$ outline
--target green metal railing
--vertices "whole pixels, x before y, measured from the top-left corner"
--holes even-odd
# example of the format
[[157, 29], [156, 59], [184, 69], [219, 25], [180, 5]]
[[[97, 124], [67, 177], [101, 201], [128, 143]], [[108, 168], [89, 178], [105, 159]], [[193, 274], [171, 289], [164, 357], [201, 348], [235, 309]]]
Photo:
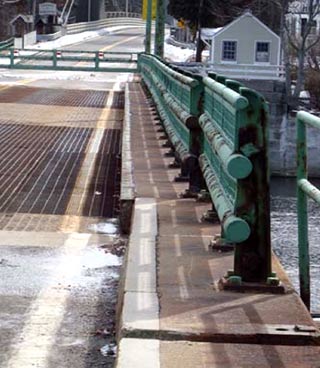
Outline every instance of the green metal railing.
[[308, 126], [320, 129], [320, 118], [314, 116], [309, 113], [301, 111], [297, 115], [297, 196], [298, 235], [299, 260], [300, 295], [307, 308], [310, 310], [310, 263], [309, 252], [308, 229], [308, 205], [307, 203], [308, 197], [312, 199], [317, 203], [320, 204], [320, 190], [318, 189], [308, 181], [307, 158], [307, 136], [306, 131]]
[[[138, 64], [140, 73], [152, 96], [155, 102], [165, 130], [169, 138], [170, 143], [175, 148], [176, 159], [181, 165], [181, 172], [180, 177], [176, 180], [191, 180], [190, 171], [198, 154], [200, 142], [195, 137], [199, 128], [197, 117], [200, 115], [199, 103], [203, 89], [202, 85], [197, 79], [191, 78], [175, 71], [155, 57], [147, 54], [140, 54]], [[190, 182], [190, 187], [194, 187], [196, 183]]]
[[3, 41], [0, 42], [0, 51], [3, 50], [7, 49], [12, 46], [13, 46], [14, 40], [15, 39], [11, 38], [10, 39]]
[[268, 156], [267, 152], [268, 140], [267, 127], [268, 123], [267, 106], [263, 97], [254, 91], [243, 86], [239, 83], [214, 74], [203, 78], [181, 71], [162, 62], [154, 56], [141, 54], [138, 63], [143, 80], [152, 94], [170, 141], [181, 161], [188, 162], [188, 158], [192, 157], [192, 165], [188, 166], [189, 184], [195, 183], [207, 189], [222, 227], [221, 235], [225, 242], [235, 244], [234, 270], [227, 275], [227, 287], [237, 287], [247, 282], [264, 284], [271, 289], [278, 286], [278, 282], [271, 270], [270, 208]]
[[204, 111], [199, 120], [204, 135], [203, 144], [203, 152], [199, 159], [201, 168], [216, 211], [222, 225], [222, 238], [228, 243], [236, 243], [235, 249], [234, 270], [229, 275], [228, 281], [232, 284], [239, 284], [243, 282], [263, 282], [269, 284], [277, 282], [271, 270], [271, 255], [269, 193], [269, 180], [267, 146], [268, 135], [267, 130], [267, 107], [264, 98], [253, 90], [246, 88], [239, 83], [211, 73], [210, 77], [204, 78]]
[[116, 72], [137, 72], [137, 66], [138, 53], [123, 52], [99, 51], [64, 50], [57, 50], [11, 49], [0, 52], [0, 59], [6, 62], [0, 62], [0, 67], [4, 68], [21, 69], [50, 70], [85, 71]]

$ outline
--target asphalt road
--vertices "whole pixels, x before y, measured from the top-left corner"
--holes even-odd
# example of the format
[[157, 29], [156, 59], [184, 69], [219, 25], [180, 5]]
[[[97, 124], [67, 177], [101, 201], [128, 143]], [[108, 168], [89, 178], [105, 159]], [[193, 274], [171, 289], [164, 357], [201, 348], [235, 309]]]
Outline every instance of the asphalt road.
[[[117, 220], [105, 217], [116, 216], [116, 182], [110, 184], [104, 180], [112, 170], [112, 180], [117, 177], [117, 160], [123, 112], [123, 89], [126, 81], [132, 79], [132, 74], [80, 72], [66, 72], [0, 69], [0, 183], [2, 187], [0, 217], [0, 368], [63, 368], [112, 367], [114, 360], [114, 322], [117, 291], [121, 261], [122, 241], [117, 232]], [[89, 41], [68, 47], [90, 51], [106, 48], [113, 51], [143, 51], [143, 29], [126, 29], [123, 33], [107, 34]]]

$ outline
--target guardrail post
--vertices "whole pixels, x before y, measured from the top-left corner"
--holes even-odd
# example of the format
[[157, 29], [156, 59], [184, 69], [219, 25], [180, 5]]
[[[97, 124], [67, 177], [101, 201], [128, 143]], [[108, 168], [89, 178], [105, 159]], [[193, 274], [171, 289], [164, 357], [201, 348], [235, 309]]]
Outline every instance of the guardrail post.
[[99, 51], [95, 52], [95, 60], [94, 58], [95, 64], [95, 70], [98, 71], [99, 69], [99, 60], [100, 62], [99, 57]]
[[147, 3], [147, 14], [146, 25], [145, 44], [145, 52], [150, 54], [151, 52], [151, 35], [152, 17], [152, 0], [148, 0]]
[[306, 307], [310, 310], [310, 265], [309, 252], [308, 229], [308, 219], [307, 196], [306, 194], [299, 185], [299, 181], [303, 179], [307, 179], [307, 158], [306, 127], [304, 122], [300, 119], [298, 113], [297, 120], [297, 183], [298, 181], [297, 190], [297, 202], [298, 222], [299, 268], [300, 290], [300, 295]]
[[10, 49], [10, 67], [13, 67], [14, 65], [14, 49]]
[[55, 48], [52, 52], [53, 62], [53, 68], [56, 69], [57, 65], [57, 51]]
[[165, 23], [165, 19], [166, 9], [165, 0], [157, 0], [157, 16], [156, 20], [155, 41], [155, 54], [161, 58], [163, 58], [164, 52], [164, 43]]
[[242, 153], [249, 158], [252, 163], [253, 169], [252, 173], [246, 178], [241, 180], [239, 197], [236, 215], [240, 217], [244, 214], [251, 229], [251, 233], [248, 239], [236, 246], [235, 252], [234, 269], [235, 275], [240, 276], [244, 282], [251, 282], [268, 283], [272, 276], [271, 261], [270, 216], [269, 172], [268, 157], [268, 121], [266, 104], [262, 96], [250, 89], [241, 87], [240, 94], [248, 100], [249, 104], [245, 111], [241, 122], [239, 136], [239, 148]]

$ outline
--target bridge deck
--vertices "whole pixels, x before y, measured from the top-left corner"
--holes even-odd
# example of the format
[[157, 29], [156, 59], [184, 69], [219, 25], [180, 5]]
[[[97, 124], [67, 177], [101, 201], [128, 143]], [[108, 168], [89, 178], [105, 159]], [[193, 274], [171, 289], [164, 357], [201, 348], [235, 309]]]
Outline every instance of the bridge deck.
[[[220, 231], [218, 226], [201, 223], [200, 217], [209, 206], [191, 199], [179, 199], [178, 195], [186, 188], [185, 184], [172, 182], [177, 170], [168, 169], [169, 158], [164, 157], [166, 150], [162, 147], [161, 134], [157, 132], [156, 121], [139, 83], [129, 85], [132, 110], [132, 152], [137, 195], [123, 291], [123, 306], [119, 329], [120, 344], [117, 367], [163, 367], [167, 368], [208, 367], [318, 367], [320, 347], [312, 345], [320, 340], [312, 320], [275, 258], [273, 267], [287, 289], [284, 295], [265, 293], [239, 293], [220, 291], [217, 284], [226, 271], [232, 267], [233, 254], [212, 252], [207, 245], [214, 234]], [[297, 325], [304, 326], [300, 331]]]
[[38, 81], [27, 80], [0, 86], [0, 272], [0, 367], [93, 367], [104, 365], [111, 366], [115, 357], [102, 355], [100, 350], [112, 338], [96, 332], [113, 326], [116, 278], [119, 261], [116, 257], [106, 253], [114, 242], [114, 238], [103, 231], [107, 217], [116, 217], [118, 208], [119, 182], [118, 178], [120, 143], [123, 113], [123, 91], [99, 90], [100, 86], [87, 84], [85, 89], [79, 89], [80, 83], [73, 82], [71, 88], [60, 87], [58, 82]]

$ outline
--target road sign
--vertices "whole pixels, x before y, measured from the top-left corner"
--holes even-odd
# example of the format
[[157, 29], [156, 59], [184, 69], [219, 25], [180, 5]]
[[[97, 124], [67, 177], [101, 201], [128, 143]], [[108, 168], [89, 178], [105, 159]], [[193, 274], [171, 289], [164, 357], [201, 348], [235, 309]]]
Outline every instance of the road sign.
[[43, 3], [39, 4], [39, 15], [42, 16], [46, 16], [53, 15], [53, 16], [57, 15], [57, 5], [52, 3]]
[[177, 21], [177, 26], [180, 28], [185, 29], [185, 23], [184, 19], [179, 19], [178, 23]]
[[[152, 19], [156, 19], [157, 7], [157, 0], [152, 0]], [[147, 10], [148, 0], [143, 0], [143, 9], [142, 16], [145, 21], [147, 18]]]

